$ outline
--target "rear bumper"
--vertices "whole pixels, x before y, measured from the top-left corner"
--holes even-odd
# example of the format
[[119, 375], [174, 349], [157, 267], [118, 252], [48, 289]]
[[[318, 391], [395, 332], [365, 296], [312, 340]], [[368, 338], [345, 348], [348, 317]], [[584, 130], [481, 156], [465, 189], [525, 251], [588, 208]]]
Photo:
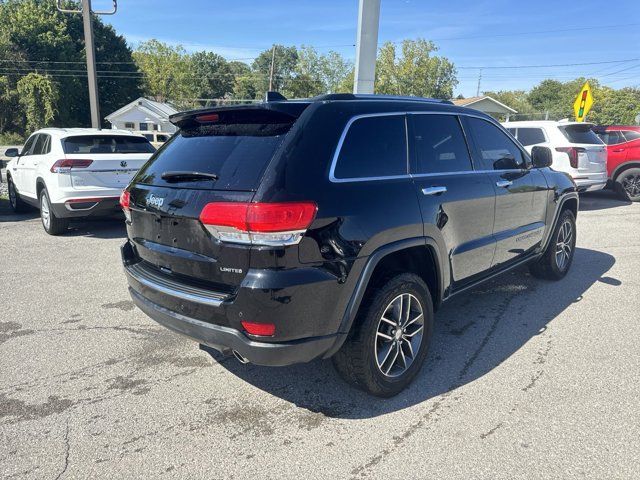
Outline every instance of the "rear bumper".
[[68, 199], [61, 203], [52, 203], [51, 206], [55, 215], [60, 218], [73, 218], [95, 216], [109, 216], [122, 213], [119, 203], [119, 197], [108, 196], [110, 197], [76, 197]]
[[[328, 356], [335, 351], [334, 346], [342, 344], [346, 335], [338, 331], [343, 314], [331, 313], [336, 306], [337, 289], [341, 286], [335, 277], [318, 269], [269, 269], [249, 270], [240, 285], [232, 292], [213, 291], [210, 286], [192, 281], [188, 282], [179, 274], [173, 274], [139, 259], [132, 243], [128, 241], [121, 248], [123, 263], [132, 298], [138, 307], [161, 325], [221, 352], [228, 353], [234, 350], [254, 364], [279, 366], [305, 362]], [[240, 323], [244, 320], [275, 324], [277, 333], [272, 337], [261, 337], [247, 334]]]
[[603, 189], [607, 184], [608, 178], [606, 172], [595, 174], [577, 175], [573, 177], [574, 182], [575, 182], [579, 192], [594, 191]]
[[146, 314], [164, 327], [223, 353], [228, 354], [235, 351], [252, 363], [268, 366], [283, 366], [307, 362], [321, 357], [333, 347], [339, 335], [310, 338], [287, 342], [277, 343], [258, 342], [250, 339], [238, 330], [232, 328], [212, 324], [191, 318], [169, 310], [154, 303], [144, 297], [130, 287], [129, 290], [134, 303]]

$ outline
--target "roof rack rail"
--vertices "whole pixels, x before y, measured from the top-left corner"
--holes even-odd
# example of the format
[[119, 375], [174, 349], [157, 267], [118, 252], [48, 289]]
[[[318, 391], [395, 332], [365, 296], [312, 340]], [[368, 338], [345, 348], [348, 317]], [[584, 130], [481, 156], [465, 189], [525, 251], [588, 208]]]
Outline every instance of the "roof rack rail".
[[432, 103], [453, 104], [450, 100], [446, 100], [431, 98], [420, 97], [412, 96], [392, 95], [370, 94], [354, 94], [354, 97], [363, 99], [376, 100], [400, 100], [422, 102], [428, 103]]

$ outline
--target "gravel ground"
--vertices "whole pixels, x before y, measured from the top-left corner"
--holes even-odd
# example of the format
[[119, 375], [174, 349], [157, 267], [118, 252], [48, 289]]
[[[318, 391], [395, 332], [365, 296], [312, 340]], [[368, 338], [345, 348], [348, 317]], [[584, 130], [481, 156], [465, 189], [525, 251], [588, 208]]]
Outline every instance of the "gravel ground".
[[276, 369], [240, 364], [231, 358], [211, 358], [190, 341], [166, 331], [135, 308], [129, 298], [118, 256], [125, 232], [120, 222], [79, 222], [65, 237], [46, 236], [36, 214], [8, 216], [5, 201], [0, 200], [0, 286], [0, 476], [4, 478], [307, 478], [403, 478], [529, 478], [640, 478], [640, 299], [640, 204], [627, 205], [604, 192], [582, 197], [576, 258], [568, 277], [557, 283], [538, 281], [519, 269], [451, 301], [437, 315], [436, 337], [425, 367], [409, 390], [391, 400], [372, 399], [342, 383], [327, 361]]

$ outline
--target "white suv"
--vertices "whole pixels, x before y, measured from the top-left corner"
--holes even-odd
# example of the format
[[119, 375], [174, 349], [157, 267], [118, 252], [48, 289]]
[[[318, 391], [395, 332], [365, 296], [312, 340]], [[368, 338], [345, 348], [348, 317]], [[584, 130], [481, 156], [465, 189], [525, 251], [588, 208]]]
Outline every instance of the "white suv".
[[155, 150], [146, 138], [127, 131], [113, 130], [48, 128], [37, 131], [28, 138], [21, 152], [14, 148], [6, 151], [5, 155], [12, 158], [7, 167], [7, 175], [10, 205], [18, 213], [28, 204], [39, 208], [44, 229], [53, 236], [65, 232], [70, 218], [113, 214], [119, 211], [119, 196], [139, 168], [148, 160]]
[[589, 123], [546, 121], [516, 121], [501, 124], [531, 153], [532, 146], [544, 146], [551, 149], [553, 156], [552, 168], [557, 171], [566, 172], [572, 177], [578, 187], [579, 191], [588, 191], [599, 190], [605, 187], [607, 180], [606, 166], [607, 156], [606, 146], [602, 141], [592, 130], [593, 124]]

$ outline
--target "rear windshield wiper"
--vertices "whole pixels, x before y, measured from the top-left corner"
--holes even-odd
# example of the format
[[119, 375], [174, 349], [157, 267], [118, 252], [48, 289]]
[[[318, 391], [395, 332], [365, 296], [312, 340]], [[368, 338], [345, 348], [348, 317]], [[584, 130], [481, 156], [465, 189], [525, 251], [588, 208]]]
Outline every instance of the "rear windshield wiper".
[[161, 178], [167, 182], [176, 181], [186, 181], [209, 180], [218, 180], [219, 176], [215, 174], [192, 171], [169, 171], [162, 173]]

